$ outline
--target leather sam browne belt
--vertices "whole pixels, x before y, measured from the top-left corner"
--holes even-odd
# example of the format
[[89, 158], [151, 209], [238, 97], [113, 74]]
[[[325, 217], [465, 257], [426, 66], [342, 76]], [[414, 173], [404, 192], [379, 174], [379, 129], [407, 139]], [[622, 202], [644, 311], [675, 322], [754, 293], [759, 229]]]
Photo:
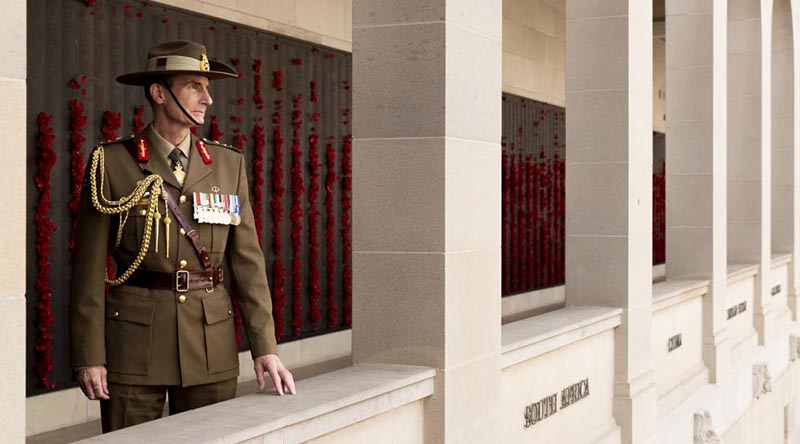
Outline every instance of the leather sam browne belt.
[[153, 289], [164, 289], [179, 292], [186, 292], [191, 290], [204, 289], [212, 289], [223, 281], [223, 271], [222, 267], [217, 267], [210, 270], [194, 271], [196, 270], [179, 270], [175, 272], [158, 272], [143, 270], [136, 271], [128, 280], [126, 284], [129, 285]]

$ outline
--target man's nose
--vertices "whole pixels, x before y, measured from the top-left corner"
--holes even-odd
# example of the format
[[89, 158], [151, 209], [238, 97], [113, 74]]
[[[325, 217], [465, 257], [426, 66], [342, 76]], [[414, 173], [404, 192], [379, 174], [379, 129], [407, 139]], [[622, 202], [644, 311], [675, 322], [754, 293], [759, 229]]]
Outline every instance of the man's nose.
[[202, 103], [208, 105], [206, 106], [211, 106], [213, 102], [213, 100], [210, 94], [209, 90], [204, 88], [203, 92]]

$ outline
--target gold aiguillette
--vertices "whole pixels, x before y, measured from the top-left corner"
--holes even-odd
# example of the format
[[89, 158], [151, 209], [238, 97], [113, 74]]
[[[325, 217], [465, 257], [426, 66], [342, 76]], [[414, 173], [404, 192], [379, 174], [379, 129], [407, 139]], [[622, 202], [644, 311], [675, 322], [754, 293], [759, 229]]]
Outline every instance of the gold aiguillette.
[[171, 219], [169, 216], [169, 208], [167, 204], [168, 194], [167, 196], [166, 190], [162, 190], [162, 198], [165, 202], [165, 215], [163, 219], [163, 222], [165, 226], [165, 250], [166, 258], [169, 258], [170, 242], [170, 229]]

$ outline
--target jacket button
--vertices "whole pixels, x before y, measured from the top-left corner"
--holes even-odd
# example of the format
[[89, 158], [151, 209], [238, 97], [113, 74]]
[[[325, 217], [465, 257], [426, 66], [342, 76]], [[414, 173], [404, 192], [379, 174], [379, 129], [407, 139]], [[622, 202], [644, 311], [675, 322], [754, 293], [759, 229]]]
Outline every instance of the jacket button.
[[142, 216], [146, 216], [147, 213], [145, 209], [143, 209], [139, 211], [139, 215]]
[[113, 314], [113, 317], [117, 317], [119, 316], [119, 312], [117, 311], [116, 310]]
[[183, 236], [187, 235], [186, 234], [186, 232], [184, 228], [180, 228], [179, 231], [179, 233]]
[[184, 259], [183, 259], [179, 261], [179, 265], [181, 269], [185, 269], [188, 264], [188, 262]]
[[186, 203], [187, 199], [188, 198], [184, 195], [182, 195], [179, 197], [179, 201], [181, 205], [182, 204]]
[[178, 298], [178, 302], [181, 304], [185, 303], [187, 299], [185, 295], [180, 295]]
[[232, 314], [232, 310], [229, 309], [228, 311], [228, 315], [231, 316]]

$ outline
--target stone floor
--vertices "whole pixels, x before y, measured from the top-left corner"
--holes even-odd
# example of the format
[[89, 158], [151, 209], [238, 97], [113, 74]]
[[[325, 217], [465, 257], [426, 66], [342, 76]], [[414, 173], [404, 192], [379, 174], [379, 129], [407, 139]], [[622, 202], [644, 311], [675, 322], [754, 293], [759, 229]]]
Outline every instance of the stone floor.
[[[101, 434], [101, 426], [99, 420], [88, 422], [27, 437], [26, 444], [66, 444]], [[301, 380], [332, 371], [347, 367], [351, 364], [351, 357], [346, 357], [320, 363], [299, 368], [293, 370], [293, 374], [296, 380]], [[257, 386], [255, 381], [246, 381], [239, 384], [237, 391], [237, 396], [243, 396], [257, 392]]]

